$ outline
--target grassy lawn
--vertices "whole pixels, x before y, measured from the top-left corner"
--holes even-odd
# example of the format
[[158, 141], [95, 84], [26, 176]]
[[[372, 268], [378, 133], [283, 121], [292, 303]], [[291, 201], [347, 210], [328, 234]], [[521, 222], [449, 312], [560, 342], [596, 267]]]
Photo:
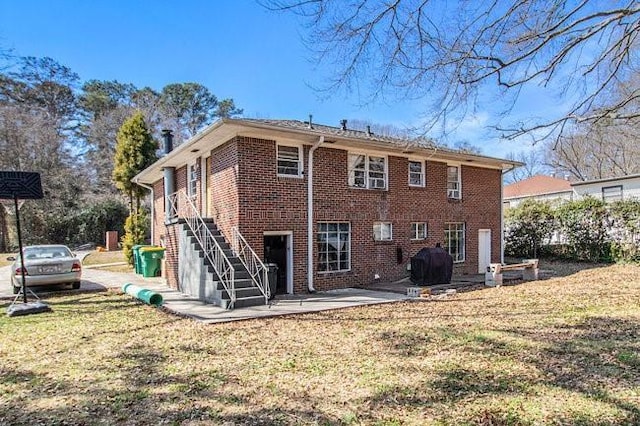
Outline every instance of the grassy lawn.
[[448, 299], [407, 302], [279, 318], [209, 326], [169, 315], [114, 292], [55, 297], [48, 299], [55, 312], [16, 318], [0, 317], [0, 424], [115, 424], [138, 425], [175, 424], [194, 425], [217, 424], [342, 424], [535, 425], [544, 424], [597, 425], [640, 424], [640, 267], [617, 265], [590, 269], [550, 280], [457, 294]]
[[88, 265], [107, 264], [119, 262], [124, 262], [125, 258], [122, 251], [101, 252], [97, 251], [93, 251], [86, 256], [83, 260], [83, 265]]
[[[105, 252], [93, 251], [83, 259], [83, 265], [87, 266], [94, 265], [101, 265], [122, 262], [126, 261], [122, 251]], [[113, 272], [129, 272], [133, 271], [133, 267], [127, 264], [125, 265], [115, 265], [101, 268], [101, 269]]]

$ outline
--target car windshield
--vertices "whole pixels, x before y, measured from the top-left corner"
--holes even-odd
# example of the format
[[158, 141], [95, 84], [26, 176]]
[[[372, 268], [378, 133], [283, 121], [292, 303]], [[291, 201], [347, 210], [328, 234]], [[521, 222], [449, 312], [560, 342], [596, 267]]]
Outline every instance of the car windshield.
[[63, 258], [68, 257], [73, 257], [71, 253], [67, 247], [61, 246], [54, 246], [50, 247], [32, 247], [24, 249], [24, 255], [26, 260], [43, 259]]

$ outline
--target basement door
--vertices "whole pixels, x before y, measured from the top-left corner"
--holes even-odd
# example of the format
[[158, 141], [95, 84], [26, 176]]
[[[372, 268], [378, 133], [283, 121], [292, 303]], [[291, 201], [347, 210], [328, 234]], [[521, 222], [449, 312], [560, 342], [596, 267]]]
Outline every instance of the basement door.
[[293, 262], [292, 239], [292, 232], [264, 232], [264, 264], [273, 263], [278, 265], [278, 269], [276, 290], [276, 294], [293, 294]]
[[487, 269], [491, 262], [491, 229], [480, 229], [478, 232], [478, 273], [485, 273]]

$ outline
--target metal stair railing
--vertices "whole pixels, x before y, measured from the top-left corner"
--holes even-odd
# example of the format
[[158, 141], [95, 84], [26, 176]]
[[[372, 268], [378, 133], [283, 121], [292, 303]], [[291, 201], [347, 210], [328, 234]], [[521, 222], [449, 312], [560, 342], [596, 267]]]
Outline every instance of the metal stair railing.
[[176, 204], [171, 210], [176, 212], [178, 217], [184, 219], [190, 229], [194, 234], [196, 238], [203, 250], [205, 258], [209, 261], [223, 286], [229, 295], [230, 299], [229, 309], [233, 309], [236, 300], [235, 277], [235, 270], [229, 259], [226, 255], [200, 215], [197, 208], [194, 204], [192, 199], [183, 191], [180, 191], [171, 195], [171, 202]]
[[253, 282], [261, 292], [265, 298], [265, 304], [267, 304], [270, 296], [270, 289], [268, 279], [268, 269], [260, 259], [239, 231], [237, 227], [232, 227], [232, 242], [233, 250], [247, 270], [248, 271]]

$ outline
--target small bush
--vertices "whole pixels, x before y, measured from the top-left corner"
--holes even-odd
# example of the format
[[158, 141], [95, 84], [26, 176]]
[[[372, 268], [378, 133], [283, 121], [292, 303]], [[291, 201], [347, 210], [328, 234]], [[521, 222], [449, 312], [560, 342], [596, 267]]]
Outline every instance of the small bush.
[[132, 246], [139, 244], [143, 244], [148, 233], [148, 219], [147, 215], [143, 210], [138, 213], [133, 213], [126, 218], [124, 229], [125, 227], [125, 233], [121, 240], [123, 248], [123, 253], [130, 266], [134, 264], [133, 253]]

